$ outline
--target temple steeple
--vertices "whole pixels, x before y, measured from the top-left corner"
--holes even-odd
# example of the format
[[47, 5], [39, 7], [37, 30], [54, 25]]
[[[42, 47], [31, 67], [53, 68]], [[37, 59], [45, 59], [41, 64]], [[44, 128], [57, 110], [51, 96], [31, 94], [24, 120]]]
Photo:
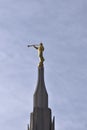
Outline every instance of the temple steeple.
[[48, 108], [48, 96], [47, 91], [45, 86], [44, 77], [44, 67], [42, 66], [40, 67], [38, 67], [38, 79], [36, 89], [34, 95], [34, 108], [38, 108], [36, 107], [41, 108]]
[[39, 47], [37, 47], [34, 45], [33, 44], [34, 48], [39, 49], [40, 55], [40, 61], [38, 67], [38, 78], [35, 93], [34, 91], [33, 102], [33, 111], [30, 115], [30, 128], [28, 124], [28, 130], [53, 130], [56, 128], [54, 127], [55, 121], [53, 116], [53, 118], [52, 120], [51, 110], [48, 106], [48, 96], [47, 91], [45, 86], [44, 77], [44, 68], [43, 61], [44, 63], [43, 53], [42, 53], [44, 49], [42, 42]]

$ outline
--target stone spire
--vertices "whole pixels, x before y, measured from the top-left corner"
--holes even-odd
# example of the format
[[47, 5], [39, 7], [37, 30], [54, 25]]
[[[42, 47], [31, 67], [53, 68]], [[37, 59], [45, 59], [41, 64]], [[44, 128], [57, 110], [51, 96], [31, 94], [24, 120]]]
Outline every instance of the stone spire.
[[36, 107], [41, 108], [48, 108], [48, 96], [45, 85], [44, 80], [44, 67], [42, 66], [40, 67], [38, 67], [38, 80], [36, 88], [34, 95], [34, 108], [38, 108]]
[[54, 117], [52, 120], [51, 110], [52, 109], [48, 108], [48, 96], [45, 85], [44, 80], [44, 68], [43, 66], [39, 66], [38, 69], [38, 80], [36, 88], [34, 95], [33, 111], [30, 116], [30, 128], [27, 129], [30, 130], [54, 130], [54, 123], [55, 125]]
[[30, 128], [28, 124], [28, 130], [55, 130], [55, 126], [54, 128], [55, 123], [54, 116], [52, 120], [51, 110], [48, 106], [48, 96], [47, 91], [45, 86], [44, 77], [44, 64], [43, 66], [44, 59], [43, 55], [44, 47], [42, 43], [41, 42], [39, 46], [33, 45], [28, 45], [28, 47], [32, 46], [36, 49], [38, 50], [39, 57], [40, 61], [38, 67], [38, 79], [36, 88], [33, 98], [33, 111], [30, 115]]

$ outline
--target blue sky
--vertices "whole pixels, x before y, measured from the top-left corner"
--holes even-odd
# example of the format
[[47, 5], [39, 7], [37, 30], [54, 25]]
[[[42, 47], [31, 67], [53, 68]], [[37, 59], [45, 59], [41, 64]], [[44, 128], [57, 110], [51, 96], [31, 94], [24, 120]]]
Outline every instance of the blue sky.
[[87, 130], [87, 1], [85, 0], [25, 0], [0, 0], [0, 130], [26, 130], [28, 122], [29, 124], [30, 113], [33, 109], [33, 94], [36, 86], [37, 80], [37, 66], [38, 62], [37, 51], [32, 48], [27, 48], [27, 43], [34, 43], [36, 44], [42, 42], [44, 43], [45, 49], [44, 55], [45, 59], [45, 82], [46, 86], [49, 96], [49, 106], [52, 110], [52, 114], [55, 115], [56, 121], [56, 130]]

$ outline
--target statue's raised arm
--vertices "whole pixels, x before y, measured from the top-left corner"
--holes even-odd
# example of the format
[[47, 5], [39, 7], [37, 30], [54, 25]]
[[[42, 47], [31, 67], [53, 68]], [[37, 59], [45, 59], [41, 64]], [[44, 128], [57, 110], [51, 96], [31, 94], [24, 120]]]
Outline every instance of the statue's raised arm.
[[44, 48], [43, 43], [38, 44], [40, 45], [28, 45], [28, 47], [33, 47], [38, 50], [38, 54], [40, 62], [39, 63], [39, 67], [43, 66], [44, 59], [43, 54]]

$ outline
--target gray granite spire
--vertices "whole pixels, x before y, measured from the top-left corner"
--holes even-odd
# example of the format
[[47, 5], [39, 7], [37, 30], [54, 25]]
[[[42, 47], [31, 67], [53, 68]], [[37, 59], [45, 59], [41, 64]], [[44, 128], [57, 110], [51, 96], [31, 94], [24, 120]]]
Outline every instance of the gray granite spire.
[[44, 69], [43, 65], [41, 66], [39, 66], [38, 69], [38, 79], [36, 89], [34, 95], [33, 111], [30, 116], [30, 129], [28, 126], [28, 130], [54, 130], [54, 123], [55, 125], [54, 117], [52, 120], [51, 110], [52, 109], [48, 108], [48, 96], [47, 91], [45, 86], [44, 77]]
[[38, 67], [38, 80], [36, 88], [34, 95], [34, 107], [37, 108], [37, 107], [40, 108], [48, 108], [48, 96], [47, 92], [44, 81], [44, 67], [42, 66], [40, 67]]

